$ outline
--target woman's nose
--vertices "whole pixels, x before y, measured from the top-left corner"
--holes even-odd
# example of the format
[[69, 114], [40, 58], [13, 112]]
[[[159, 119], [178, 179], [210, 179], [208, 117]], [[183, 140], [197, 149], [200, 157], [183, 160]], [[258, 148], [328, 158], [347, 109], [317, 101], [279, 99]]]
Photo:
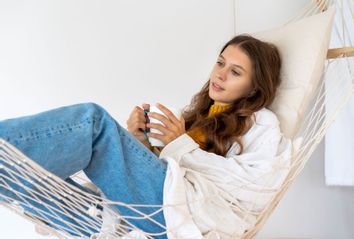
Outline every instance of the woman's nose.
[[219, 78], [221, 80], [225, 80], [226, 78], [227, 70], [225, 69], [221, 69], [217, 72], [217, 76], [216, 74], [217, 78]]

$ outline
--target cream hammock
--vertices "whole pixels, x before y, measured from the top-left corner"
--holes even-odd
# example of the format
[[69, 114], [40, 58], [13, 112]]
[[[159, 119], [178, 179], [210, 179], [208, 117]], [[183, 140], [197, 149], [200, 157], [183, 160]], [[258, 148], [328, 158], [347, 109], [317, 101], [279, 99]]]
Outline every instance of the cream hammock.
[[[282, 70], [282, 82], [279, 93], [270, 109], [278, 116], [284, 136], [292, 140], [292, 153], [290, 163], [287, 167], [275, 165], [271, 170], [255, 180], [264, 180], [264, 186], [271, 177], [266, 177], [280, 170], [285, 170], [286, 176], [275, 190], [273, 195], [267, 206], [259, 210], [253, 210], [252, 204], [243, 214], [245, 222], [250, 217], [256, 218], [252, 227], [247, 228], [243, 235], [230, 235], [230, 238], [253, 238], [263, 225], [283, 196], [292, 182], [302, 169], [314, 150], [325, 135], [327, 129], [352, 95], [354, 78], [353, 63], [354, 49], [352, 40], [348, 34], [350, 27], [343, 19], [343, 2], [323, 1], [312, 1], [306, 6], [295, 17], [279, 28], [253, 34], [255, 36], [274, 43], [279, 47], [284, 66]], [[157, 224], [150, 216], [139, 211], [137, 207], [150, 207], [155, 208], [157, 214], [167, 205], [133, 205], [122, 202], [110, 201], [103, 196], [97, 196], [79, 187], [74, 186], [74, 182], [100, 194], [100, 192], [81, 172], [72, 176], [72, 183], [67, 182], [50, 173], [27, 157], [12, 145], [0, 138], [0, 186], [12, 191], [14, 197], [3, 195], [5, 202], [0, 202], [4, 206], [18, 213], [25, 218], [35, 223], [37, 232], [62, 238], [72, 238], [68, 231], [86, 238], [89, 233], [92, 238], [154, 238], [155, 235], [139, 230], [127, 220], [132, 217], [121, 215], [112, 209], [111, 205], [118, 205], [128, 207], [139, 214], [141, 220], [149, 220]], [[62, 219], [61, 214], [71, 218], [73, 213], [81, 216], [74, 219], [80, 222], [78, 226]], [[49, 210], [43, 211], [30, 204], [29, 200], [40, 203]], [[18, 185], [27, 190], [26, 193], [14, 190], [7, 182]], [[170, 238], [176, 238], [171, 230], [159, 224]], [[52, 222], [53, 214], [58, 221], [66, 223], [66, 228]], [[32, 184], [37, 187], [42, 195], [27, 186]], [[22, 208], [26, 207], [36, 211], [36, 215]], [[353, 14], [350, 10], [351, 16], [350, 21], [353, 21]], [[48, 201], [57, 205], [54, 208]], [[334, 21], [337, 17], [343, 21]], [[336, 42], [329, 48], [330, 42]], [[51, 223], [51, 227], [47, 226], [46, 222]], [[298, 56], [305, 56], [300, 59], [300, 65]], [[301, 40], [301, 45], [295, 42]], [[348, 1], [349, 7], [353, 3]], [[254, 211], [258, 212], [255, 216]]]

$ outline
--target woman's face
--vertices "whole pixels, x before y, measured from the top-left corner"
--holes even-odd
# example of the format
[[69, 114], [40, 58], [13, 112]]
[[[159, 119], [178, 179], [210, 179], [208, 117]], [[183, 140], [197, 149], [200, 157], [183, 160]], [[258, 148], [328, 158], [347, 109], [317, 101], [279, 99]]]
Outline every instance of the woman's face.
[[[248, 94], [252, 89], [252, 65], [251, 61], [247, 55], [241, 51], [239, 47], [234, 45], [228, 45], [218, 58], [216, 63], [212, 70], [210, 77], [209, 88], [209, 97], [214, 100], [215, 105], [226, 105], [231, 104], [237, 99]], [[222, 87], [222, 91], [214, 88], [213, 83], [218, 85], [218, 86]]]

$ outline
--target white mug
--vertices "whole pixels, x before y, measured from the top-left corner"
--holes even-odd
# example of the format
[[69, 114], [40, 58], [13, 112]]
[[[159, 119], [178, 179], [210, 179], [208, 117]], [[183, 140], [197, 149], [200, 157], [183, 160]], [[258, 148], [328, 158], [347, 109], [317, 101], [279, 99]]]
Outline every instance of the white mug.
[[[153, 146], [162, 147], [166, 145], [163, 142], [156, 138], [151, 137], [153, 136], [148, 136], [148, 139], [151, 145]], [[180, 120], [181, 112], [182, 111], [178, 109], [173, 107], [168, 107], [166, 106], [176, 117], [179, 121]], [[150, 106], [150, 111], [148, 112], [155, 112], [160, 114], [165, 115], [157, 106]], [[161, 121], [155, 118], [151, 117], [149, 117], [150, 124], [151, 123], [155, 123], [165, 125]], [[159, 134], [163, 135], [163, 133], [159, 130], [155, 128], [150, 128], [150, 132]], [[169, 117], [167, 116], [166, 116], [167, 118]]]

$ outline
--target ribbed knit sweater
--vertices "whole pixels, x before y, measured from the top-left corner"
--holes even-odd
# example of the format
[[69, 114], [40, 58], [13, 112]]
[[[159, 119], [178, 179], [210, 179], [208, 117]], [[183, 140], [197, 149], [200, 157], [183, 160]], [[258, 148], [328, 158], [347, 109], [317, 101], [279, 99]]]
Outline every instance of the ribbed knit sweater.
[[[205, 142], [206, 140], [205, 136], [202, 131], [198, 128], [195, 128], [191, 130], [187, 130], [186, 133], [196, 142], [200, 145], [200, 147], [204, 149], [205, 147]], [[210, 106], [208, 114], [208, 117], [211, 116], [215, 115], [231, 107], [231, 104], [227, 105], [216, 105], [214, 104]]]

